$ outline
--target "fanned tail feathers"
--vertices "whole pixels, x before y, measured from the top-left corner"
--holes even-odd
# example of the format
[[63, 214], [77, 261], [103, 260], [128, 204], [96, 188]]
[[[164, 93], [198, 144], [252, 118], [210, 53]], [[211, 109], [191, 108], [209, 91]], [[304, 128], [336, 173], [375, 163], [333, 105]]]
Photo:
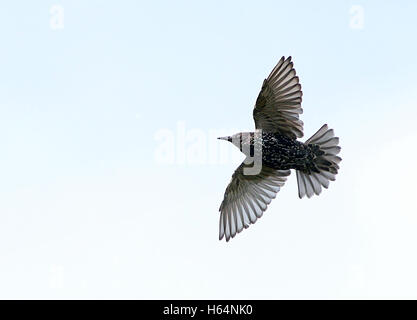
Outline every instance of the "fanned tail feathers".
[[341, 147], [337, 145], [339, 144], [339, 138], [334, 136], [334, 132], [333, 129], [329, 129], [326, 123], [310, 138], [304, 144], [314, 144], [318, 146], [321, 154], [313, 161], [319, 172], [312, 172], [309, 174], [296, 169], [299, 197], [303, 198], [306, 194], [309, 199], [315, 194], [318, 195], [322, 192], [322, 187], [328, 188], [329, 184], [329, 181], [334, 181], [339, 168], [338, 164], [340, 163], [341, 159], [337, 154], [341, 151]]

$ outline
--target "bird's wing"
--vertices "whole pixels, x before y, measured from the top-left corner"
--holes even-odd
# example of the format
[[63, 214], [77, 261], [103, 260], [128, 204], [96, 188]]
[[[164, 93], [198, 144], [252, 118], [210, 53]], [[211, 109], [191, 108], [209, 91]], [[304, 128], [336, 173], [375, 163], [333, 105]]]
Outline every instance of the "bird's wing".
[[257, 219], [261, 217], [269, 204], [284, 184], [291, 170], [277, 170], [264, 166], [258, 175], [245, 175], [244, 172], [245, 163], [243, 162], [236, 170], [232, 176], [231, 181], [227, 187], [225, 192], [224, 199], [220, 207], [219, 237], [220, 241], [225, 235], [227, 241], [245, 228], [249, 227], [249, 225], [255, 223]]
[[256, 128], [271, 132], [278, 132], [294, 139], [303, 137], [303, 123], [298, 117], [303, 111], [301, 107], [302, 95], [301, 87], [299, 80], [290, 57], [284, 60], [283, 56], [267, 78], [264, 80], [262, 88], [258, 96], [253, 113]]

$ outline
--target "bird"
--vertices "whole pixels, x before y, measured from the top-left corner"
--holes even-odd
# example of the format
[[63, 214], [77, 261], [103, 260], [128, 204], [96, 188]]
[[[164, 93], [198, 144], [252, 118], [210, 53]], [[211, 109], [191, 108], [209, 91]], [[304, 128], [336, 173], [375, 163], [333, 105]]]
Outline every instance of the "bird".
[[300, 83], [290, 56], [281, 58], [263, 83], [253, 110], [253, 116], [255, 124], [255, 132], [242, 132], [229, 136], [217, 138], [233, 143], [246, 157], [244, 161], [240, 164], [233, 174], [230, 182], [226, 188], [223, 200], [220, 206], [219, 240], [225, 238], [227, 242], [259, 219], [285, 183], [292, 170], [296, 172], [299, 199], [305, 196], [309, 198], [322, 192], [322, 187], [328, 189], [330, 181], [334, 181], [339, 169], [339, 164], [342, 159], [338, 155], [341, 150], [339, 143], [339, 138], [335, 136], [334, 131], [325, 124], [304, 143], [296, 139], [303, 137], [303, 122], [298, 118], [303, 111], [301, 104], [303, 95]]

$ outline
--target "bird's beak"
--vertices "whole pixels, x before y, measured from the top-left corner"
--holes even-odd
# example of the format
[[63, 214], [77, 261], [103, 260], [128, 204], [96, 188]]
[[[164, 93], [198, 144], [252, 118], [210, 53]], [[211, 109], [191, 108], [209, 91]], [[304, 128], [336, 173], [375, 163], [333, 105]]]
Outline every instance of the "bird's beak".
[[218, 139], [227, 141], [231, 141], [231, 137], [229, 136], [225, 136], [227, 137], [218, 137]]

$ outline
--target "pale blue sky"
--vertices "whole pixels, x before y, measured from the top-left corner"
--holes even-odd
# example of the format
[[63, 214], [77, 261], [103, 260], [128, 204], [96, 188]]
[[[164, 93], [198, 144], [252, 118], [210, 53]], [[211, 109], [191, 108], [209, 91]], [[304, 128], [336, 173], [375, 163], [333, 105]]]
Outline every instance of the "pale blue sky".
[[[156, 1], [25, 1], [0, 3], [0, 209], [0, 298], [405, 298], [417, 298], [417, 260], [415, 256], [417, 220], [415, 159], [417, 82], [416, 2], [386, 3], [379, 1]], [[172, 132], [177, 149], [177, 125], [184, 122], [186, 133], [193, 129], [207, 138], [210, 130], [221, 130], [231, 133], [253, 129], [252, 107], [264, 79], [282, 55], [291, 55], [303, 88], [305, 140], [325, 122], [340, 136], [343, 160], [337, 180], [317, 198], [299, 200], [294, 173], [260, 220], [228, 243], [218, 241], [218, 210], [227, 182], [241, 159], [232, 145], [220, 146], [235, 156], [225, 163], [177, 164], [161, 165], [154, 156], [161, 143], [154, 138], [163, 130]], [[57, 4], [64, 9], [63, 29], [52, 30], [50, 8]], [[363, 29], [351, 29], [351, 6], [360, 5], [364, 12]]]

